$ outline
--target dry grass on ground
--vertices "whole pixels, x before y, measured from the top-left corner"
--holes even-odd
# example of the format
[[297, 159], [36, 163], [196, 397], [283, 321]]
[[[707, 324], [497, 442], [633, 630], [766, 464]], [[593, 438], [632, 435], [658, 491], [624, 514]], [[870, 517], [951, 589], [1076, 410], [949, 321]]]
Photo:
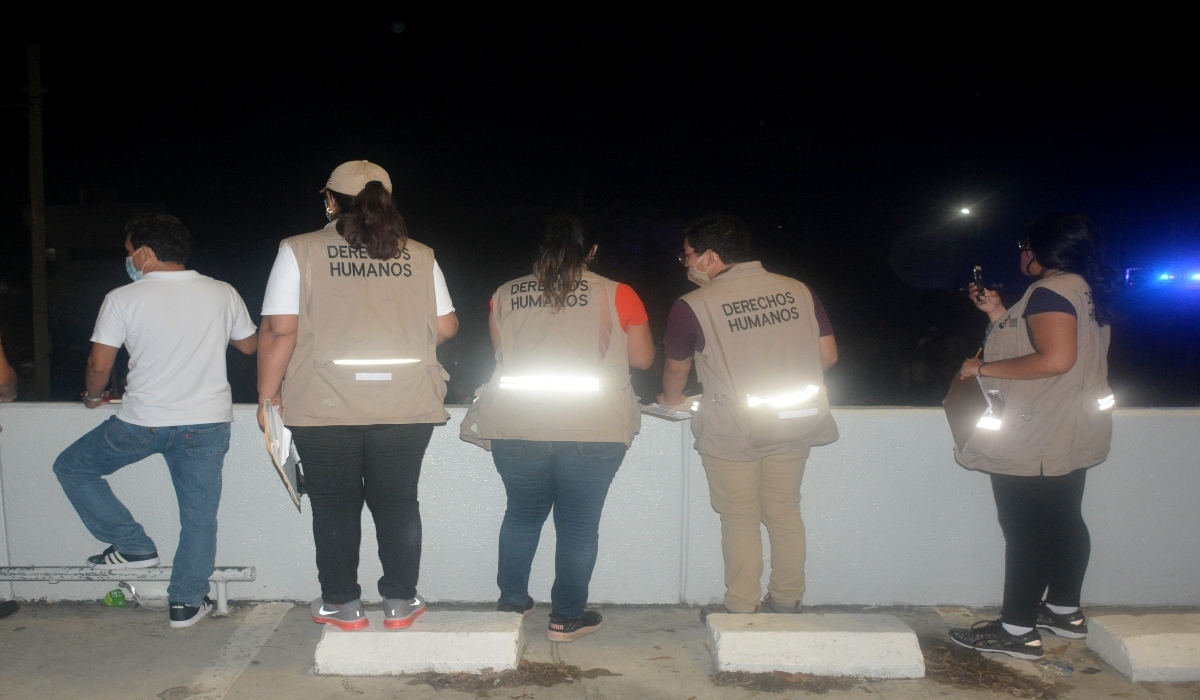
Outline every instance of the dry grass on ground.
[[449, 689], [471, 693], [479, 697], [488, 697], [492, 690], [508, 689], [524, 686], [536, 686], [547, 687], [574, 682], [581, 679], [621, 675], [602, 668], [583, 669], [574, 665], [537, 662], [522, 660], [518, 669], [498, 672], [490, 671], [482, 673], [441, 673], [429, 672], [415, 675], [408, 681], [410, 685], [426, 684], [438, 690]]

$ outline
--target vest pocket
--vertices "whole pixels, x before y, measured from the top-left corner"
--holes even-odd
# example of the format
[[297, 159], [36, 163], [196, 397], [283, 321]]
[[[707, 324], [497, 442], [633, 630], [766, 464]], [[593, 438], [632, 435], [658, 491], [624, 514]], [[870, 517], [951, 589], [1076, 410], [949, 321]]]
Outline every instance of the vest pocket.
[[401, 364], [379, 365], [338, 364], [328, 360], [314, 360], [308, 391], [310, 395], [307, 414], [313, 418], [342, 420], [349, 418], [361, 420], [365, 424], [375, 422], [391, 422], [407, 417], [425, 414], [440, 407], [446, 393], [445, 372], [438, 364], [419, 361]]
[[[799, 442], [809, 439], [822, 427], [829, 415], [828, 398], [823, 386], [810, 385], [808, 390], [767, 400], [750, 399], [729, 402], [731, 413], [739, 428], [754, 448], [767, 448]], [[812, 396], [803, 396], [811, 391]]]

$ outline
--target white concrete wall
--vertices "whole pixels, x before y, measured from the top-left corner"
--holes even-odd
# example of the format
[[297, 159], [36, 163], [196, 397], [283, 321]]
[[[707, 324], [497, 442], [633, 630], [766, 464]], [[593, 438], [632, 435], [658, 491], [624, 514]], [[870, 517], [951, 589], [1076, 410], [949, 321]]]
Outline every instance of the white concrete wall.
[[[804, 478], [803, 503], [809, 551], [807, 604], [996, 604], [1001, 596], [1003, 545], [986, 475], [965, 471], [952, 462], [949, 431], [939, 409], [875, 408], [834, 410], [842, 435], [840, 442], [814, 450]], [[1118, 409], [1112, 458], [1090, 473], [1084, 509], [1093, 537], [1093, 554], [1084, 591], [1085, 603], [1133, 605], [1200, 605], [1200, 409]], [[600, 555], [591, 587], [593, 601], [624, 603], [709, 603], [723, 595], [718, 519], [709, 506], [705, 478], [686, 425], [647, 418], [610, 491], [601, 530]], [[60, 490], [50, 467], [59, 451], [114, 412], [110, 407], [89, 411], [77, 404], [23, 403], [0, 408], [0, 529], [9, 565], [75, 565], [104, 548], [87, 533]], [[504, 491], [487, 452], [457, 439], [457, 425], [465, 409], [457, 408], [449, 425], [436, 430], [424, 464], [421, 492], [425, 539], [420, 591], [432, 600], [487, 601], [495, 600], [496, 540], [504, 506]], [[298, 514], [283, 490], [265, 452], [251, 406], [237, 406], [220, 515], [218, 564], [257, 566], [257, 582], [231, 585], [232, 598], [306, 600], [318, 595], [309, 511]], [[157, 456], [113, 475], [110, 483], [158, 543], [160, 554], [169, 562], [178, 535], [177, 508], [164, 463]], [[11, 589], [21, 599], [96, 599], [111, 585], [82, 583], [14, 583]], [[369, 514], [365, 514], [360, 579], [367, 599], [376, 599], [375, 582], [381, 573]], [[531, 593], [540, 600], [548, 599], [552, 576], [553, 526], [548, 522], [535, 566]]]

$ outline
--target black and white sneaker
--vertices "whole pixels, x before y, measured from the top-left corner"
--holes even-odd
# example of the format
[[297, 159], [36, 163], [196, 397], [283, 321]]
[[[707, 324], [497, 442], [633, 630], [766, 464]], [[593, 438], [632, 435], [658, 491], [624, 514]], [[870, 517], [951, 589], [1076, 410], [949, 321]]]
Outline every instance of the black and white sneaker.
[[114, 570], [152, 567], [160, 564], [160, 559], [156, 551], [146, 554], [125, 554], [116, 550], [115, 546], [111, 546], [100, 554], [89, 557], [87, 561], [92, 568], [100, 570]]
[[581, 617], [572, 619], [565, 618], [551, 612], [547, 640], [557, 642], [570, 642], [596, 631], [602, 627], [602, 616], [594, 611], [585, 611]]
[[976, 622], [971, 628], [957, 628], [949, 630], [949, 635], [952, 641], [961, 646], [982, 651], [1002, 653], [1016, 658], [1034, 660], [1042, 658], [1044, 654], [1041, 637], [1036, 628], [1021, 636], [1010, 634], [1003, 626], [1000, 620]]
[[1063, 615], [1054, 612], [1043, 602], [1037, 609], [1036, 626], [1049, 631], [1058, 636], [1073, 639], [1081, 639], [1086, 637], [1088, 630], [1085, 616], [1080, 609], [1072, 613]]
[[518, 613], [527, 618], [534, 610], [535, 606], [535, 602], [532, 597], [528, 597], [525, 603], [517, 605], [501, 602], [497, 602], [497, 612], [511, 612]]
[[170, 602], [169, 608], [170, 627], [176, 629], [184, 628], [192, 626], [202, 618], [210, 613], [214, 607], [214, 602], [206, 595], [200, 606], [191, 606], [181, 603]]

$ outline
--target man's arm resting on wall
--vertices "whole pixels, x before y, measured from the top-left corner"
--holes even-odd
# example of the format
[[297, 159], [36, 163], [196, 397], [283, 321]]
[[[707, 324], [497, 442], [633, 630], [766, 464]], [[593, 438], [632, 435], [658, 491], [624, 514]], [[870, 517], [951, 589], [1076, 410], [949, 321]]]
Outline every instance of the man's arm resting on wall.
[[658, 403], [665, 406], [676, 406], [682, 404], [686, 399], [683, 393], [692, 368], [692, 359], [676, 360], [667, 357], [664, 363], [663, 385], [664, 391], [658, 398]]
[[85, 405], [89, 408], [96, 408], [102, 404], [101, 397], [110, 380], [117, 353], [119, 348], [99, 343], [94, 343], [87, 364], [85, 379], [86, 392]]

